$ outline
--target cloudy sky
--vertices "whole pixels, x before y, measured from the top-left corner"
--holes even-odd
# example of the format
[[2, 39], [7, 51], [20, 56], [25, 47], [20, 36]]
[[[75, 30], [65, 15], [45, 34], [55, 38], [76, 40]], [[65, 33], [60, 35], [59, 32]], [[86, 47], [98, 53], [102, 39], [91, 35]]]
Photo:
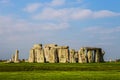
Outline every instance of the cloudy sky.
[[100, 47], [104, 49], [106, 53], [105, 55], [105, 59], [108, 60], [111, 58], [113, 59], [118, 58], [120, 58], [120, 0], [0, 0], [0, 59], [7, 59], [11, 58], [11, 56], [15, 51], [17, 48], [20, 52], [20, 58], [28, 58], [30, 48], [32, 48], [33, 44], [39, 43], [46, 44], [55, 43], [59, 45], [67, 45], [77, 50], [81, 47], [91, 46], [92, 47]]

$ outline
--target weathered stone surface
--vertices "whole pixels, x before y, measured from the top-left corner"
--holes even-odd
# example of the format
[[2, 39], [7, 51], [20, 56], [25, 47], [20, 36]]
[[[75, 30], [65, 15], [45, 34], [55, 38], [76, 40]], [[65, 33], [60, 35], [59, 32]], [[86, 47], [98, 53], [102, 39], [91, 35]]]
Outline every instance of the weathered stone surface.
[[79, 58], [78, 61], [80, 63], [87, 63], [87, 58], [86, 51], [82, 48], [81, 48], [78, 53]]
[[92, 63], [93, 61], [93, 51], [92, 50], [88, 50], [87, 57], [88, 55], [88, 63]]
[[70, 52], [70, 63], [76, 63], [76, 53], [74, 49], [71, 49]]
[[11, 61], [14, 62], [15, 60], [15, 56], [16, 55], [12, 54], [12, 58]]
[[50, 50], [49, 52], [49, 47], [44, 47], [44, 51], [45, 57], [45, 62], [49, 62], [49, 56]]
[[35, 44], [33, 47], [33, 49], [42, 49], [42, 44]]
[[42, 44], [35, 44], [31, 50], [30, 49], [29, 62], [36, 62], [41, 63], [45, 62], [44, 57], [44, 52], [42, 48]]
[[57, 44], [48, 44], [44, 46], [45, 61], [47, 62], [51, 62], [50, 63], [56, 62], [56, 56], [57, 52], [56, 54], [57, 51], [56, 50]]
[[[101, 48], [98, 48], [88, 47], [84, 47], [80, 49], [79, 52], [79, 63], [83, 63], [88, 62], [88, 63], [97, 62], [104, 62], [103, 55], [104, 55], [104, 51], [103, 53]], [[84, 53], [84, 54], [83, 55], [83, 53]]]
[[75, 60], [75, 62], [78, 63], [78, 51], [75, 51], [75, 56], [74, 54]]
[[44, 49], [46, 47], [57, 47], [57, 44], [48, 44], [44, 45]]
[[19, 52], [20, 51], [16, 50], [15, 55], [15, 61], [13, 62], [17, 62], [15, 63], [19, 62]]
[[37, 55], [37, 62], [40, 63], [44, 63], [45, 62], [44, 57], [44, 53], [43, 49], [36, 49], [35, 51]]
[[[48, 44], [43, 47], [45, 48], [42, 48], [42, 44], [35, 44], [31, 50], [30, 51], [29, 60], [27, 61], [32, 62], [44, 63], [43, 62], [55, 63], [59, 62], [60, 63], [68, 63], [66, 62], [74, 63], [78, 62], [79, 63], [85, 63], [100, 62], [104, 62], [104, 58], [103, 57], [105, 53], [101, 48], [87, 47], [82, 47], [79, 51], [75, 51], [74, 49], [69, 50], [69, 47], [67, 46], [57, 46], [57, 44]], [[14, 57], [18, 57], [14, 55], [13, 54], [12, 61], [15, 61], [15, 58], [17, 61], [17, 58]]]
[[18, 63], [19, 61], [19, 51], [17, 50], [16, 49], [15, 54], [12, 55], [12, 57], [11, 62]]
[[31, 49], [30, 52], [29, 56], [29, 60], [28, 61], [32, 63], [35, 62], [35, 58], [34, 49]]
[[97, 49], [96, 52], [95, 62], [100, 62], [100, 60], [101, 56], [99, 56], [103, 53], [101, 53], [101, 49]]
[[105, 52], [106, 51], [102, 50], [101, 58], [101, 62], [104, 62], [104, 56]]
[[53, 63], [57, 62], [56, 58], [57, 60], [57, 49], [56, 48], [52, 48], [50, 49], [49, 58], [49, 63]]
[[69, 47], [67, 46], [59, 46], [58, 48], [58, 52], [59, 62], [61, 63], [65, 63], [69, 61], [68, 58], [69, 51]]

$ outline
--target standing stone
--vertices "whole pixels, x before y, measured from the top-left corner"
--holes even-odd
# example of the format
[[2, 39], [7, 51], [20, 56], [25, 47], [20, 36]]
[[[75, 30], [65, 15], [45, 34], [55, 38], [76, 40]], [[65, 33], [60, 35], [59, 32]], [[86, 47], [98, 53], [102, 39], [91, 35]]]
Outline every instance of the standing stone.
[[100, 53], [101, 55], [100, 50], [102, 49], [96, 49], [96, 53], [95, 62], [98, 62], [96, 63], [100, 62]]
[[87, 56], [88, 54], [88, 62], [91, 63], [93, 62], [93, 51], [92, 50], [88, 50]]
[[60, 63], [64, 63], [68, 62], [69, 47], [67, 46], [59, 46], [58, 49], [58, 53], [59, 61]]
[[44, 63], [45, 62], [44, 59], [44, 53], [43, 49], [36, 49], [37, 57], [37, 62], [40, 63]]
[[19, 52], [20, 51], [16, 50], [15, 55], [14, 62], [17, 63], [19, 62]]
[[57, 44], [48, 44], [44, 46], [45, 61], [47, 62], [51, 62], [50, 63], [56, 62], [56, 57], [57, 51], [56, 50]]
[[11, 61], [14, 62], [15, 60], [15, 56], [16, 55], [12, 54], [12, 58]]
[[101, 62], [104, 62], [104, 56], [105, 52], [106, 51], [102, 50], [101, 57]]
[[35, 58], [34, 49], [32, 49], [30, 50], [29, 61], [28, 59], [29, 62], [34, 63], [35, 62]]
[[82, 59], [83, 57], [82, 58], [84, 51], [82, 47], [78, 52], [78, 61], [79, 63], [83, 63]]
[[49, 47], [45, 46], [44, 49], [45, 58], [45, 62], [49, 62]]
[[36, 63], [38, 59], [38, 54], [41, 52], [38, 50], [42, 48], [42, 44], [36, 44], [33, 46], [34, 54], [34, 59]]
[[75, 62], [78, 63], [78, 51], [75, 51], [75, 56], [74, 54], [75, 60]]
[[78, 62], [81, 63], [87, 63], [87, 58], [85, 50], [87, 49], [81, 48], [78, 53], [78, 58], [79, 58]]
[[45, 61], [44, 58], [44, 52], [42, 48], [42, 44], [35, 44], [31, 50], [30, 49], [29, 62], [34, 62], [43, 63]]
[[50, 48], [49, 59], [49, 63], [54, 63], [58, 61], [56, 61], [57, 53], [57, 49], [53, 47]]
[[[80, 49], [79, 52], [79, 62], [82, 63], [87, 63], [87, 62], [89, 63], [94, 62], [98, 62], [96, 63], [100, 62], [104, 62], [104, 61], [103, 57], [105, 52], [104, 51], [103, 53], [101, 48], [91, 47], [84, 47]], [[84, 53], [84, 54], [83, 55], [83, 53]]]
[[36, 44], [33, 46], [34, 50], [35, 58], [35, 62], [42, 63], [44, 63], [44, 52], [42, 48], [42, 44]]
[[93, 50], [93, 63], [95, 63], [95, 58], [96, 60], [95, 56], [96, 58], [96, 50]]
[[76, 61], [75, 53], [76, 53], [74, 49], [71, 49], [70, 52], [70, 63], [75, 63]]

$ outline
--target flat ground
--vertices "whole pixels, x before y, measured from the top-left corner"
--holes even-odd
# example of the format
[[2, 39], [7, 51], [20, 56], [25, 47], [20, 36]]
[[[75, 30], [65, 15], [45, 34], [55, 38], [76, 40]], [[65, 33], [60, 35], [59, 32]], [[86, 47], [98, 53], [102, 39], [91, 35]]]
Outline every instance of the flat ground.
[[108, 80], [120, 80], [120, 63], [93, 63], [87, 64], [71, 63], [56, 63], [52, 64], [48, 63], [0, 63], [0, 80], [105, 80], [103, 79]]

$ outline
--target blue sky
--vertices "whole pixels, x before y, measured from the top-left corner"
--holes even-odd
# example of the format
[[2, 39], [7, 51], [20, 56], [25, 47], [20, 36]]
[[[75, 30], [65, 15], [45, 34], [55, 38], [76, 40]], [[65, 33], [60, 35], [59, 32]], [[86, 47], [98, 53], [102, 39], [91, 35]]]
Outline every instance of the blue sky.
[[59, 45], [67, 45], [71, 48], [73, 48], [77, 50], [81, 48], [82, 47], [88, 46], [95, 47], [101, 47], [106, 52], [105, 56], [105, 60], [109, 60], [110, 58], [114, 59], [116, 58], [120, 58], [120, 52], [119, 54], [120, 44], [120, 4], [120, 0], [115, 0], [117, 1], [111, 0], [18, 0], [0, 0], [0, 52], [0, 59], [10, 59], [15, 50], [18, 49], [20, 52], [20, 56], [21, 60], [23, 58], [27, 59], [29, 55], [29, 51], [31, 47], [32, 48], [33, 44], [39, 43], [46, 44], [55, 43]]

